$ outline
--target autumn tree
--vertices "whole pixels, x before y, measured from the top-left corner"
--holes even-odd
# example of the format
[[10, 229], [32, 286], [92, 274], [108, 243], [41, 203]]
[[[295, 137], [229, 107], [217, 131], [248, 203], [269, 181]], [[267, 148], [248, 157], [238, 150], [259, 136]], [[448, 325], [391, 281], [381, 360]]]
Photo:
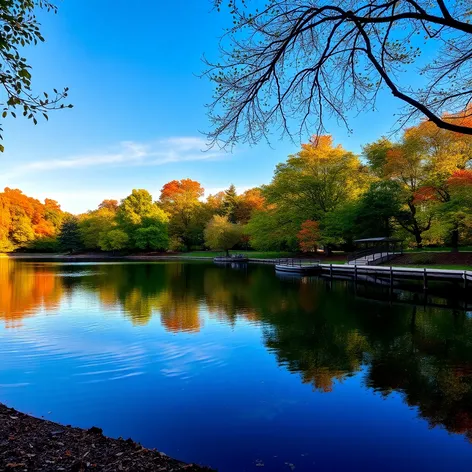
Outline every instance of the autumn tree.
[[12, 250], [16, 248], [29, 246], [34, 241], [42, 239], [53, 239], [59, 230], [62, 221], [63, 215], [59, 205], [54, 200], [46, 199], [44, 204], [38, 200], [27, 196], [19, 189], [4, 188], [4, 192], [0, 193], [0, 246], [2, 251]]
[[[266, 220], [266, 229], [264, 237], [264, 225], [256, 225], [250, 221], [248, 231], [251, 237], [251, 241], [259, 241], [265, 237], [269, 240], [274, 237], [270, 234], [276, 227], [276, 234], [280, 234], [280, 241], [291, 242], [296, 242], [296, 236], [302, 223], [307, 220], [317, 221], [322, 225], [324, 220], [328, 215], [348, 202], [357, 199], [368, 184], [370, 180], [367, 170], [361, 163], [357, 156], [339, 146], [334, 146], [331, 136], [314, 137], [308, 144], [302, 145], [302, 149], [296, 154], [289, 157], [287, 161], [278, 165], [271, 183], [261, 188], [266, 201], [267, 214], [262, 216], [261, 212], [256, 212], [254, 217], [256, 221]], [[274, 223], [268, 223], [266, 218], [270, 215]]]
[[58, 202], [52, 199], [46, 198], [44, 202], [44, 219], [52, 225], [54, 229], [54, 233], [57, 234], [61, 226], [64, 217], [64, 213], [61, 208]]
[[226, 216], [215, 215], [208, 223], [205, 229], [204, 235], [205, 237], [205, 244], [212, 249], [217, 250], [224, 250], [229, 257], [229, 250], [231, 249], [241, 240], [242, 230], [241, 226], [230, 222]]
[[441, 212], [440, 217], [452, 230], [451, 246], [453, 251], [458, 251], [460, 235], [468, 241], [472, 241], [472, 170], [466, 169], [458, 169], [449, 178], [447, 183], [450, 197], [441, 207]]
[[[0, 82], [4, 89], [4, 96], [2, 117], [5, 118], [9, 115], [15, 118], [20, 113], [28, 119], [32, 120], [36, 125], [38, 113], [47, 119], [49, 110], [67, 107], [63, 102], [69, 92], [67, 88], [61, 91], [54, 89], [52, 94], [44, 93], [39, 95], [32, 90], [32, 80], [31, 67], [24, 56], [25, 46], [32, 46], [44, 41], [36, 14], [41, 10], [56, 12], [56, 7], [50, 2], [46, 0], [0, 0], [0, 28], [2, 32], [2, 40], [0, 44]], [[0, 145], [0, 151], [3, 151], [3, 145]], [[73, 105], [67, 105], [69, 109]]]
[[[440, 203], [442, 208], [438, 210], [439, 216], [442, 213], [447, 215], [446, 219], [449, 233], [449, 242], [455, 250], [458, 250], [460, 227], [460, 221], [452, 217], [454, 212], [449, 211], [457, 202], [450, 204], [451, 196], [449, 178], [456, 172], [467, 168], [472, 160], [472, 136], [448, 131], [439, 128], [431, 122], [423, 121], [418, 125], [405, 131], [406, 139], [415, 143], [422, 153], [428, 175], [424, 184], [417, 192], [417, 199], [429, 201], [435, 201]], [[439, 218], [444, 221], [444, 218]]]
[[[404, 136], [400, 143], [392, 143], [390, 148], [386, 150], [385, 159], [382, 165], [378, 167], [378, 171], [382, 173], [386, 179], [397, 182], [403, 206], [402, 211], [396, 215], [396, 219], [400, 226], [414, 237], [417, 247], [423, 247], [423, 233], [431, 229], [434, 213], [430, 205], [422, 197], [420, 190], [426, 183], [428, 176], [428, 169], [421, 148], [416, 141]], [[370, 152], [373, 148], [372, 144], [364, 149], [365, 156], [370, 161]]]
[[161, 208], [165, 210], [170, 216], [169, 225], [169, 235], [177, 244], [188, 250], [193, 246], [203, 243], [203, 233], [205, 225], [209, 218], [208, 214], [201, 200], [205, 191], [199, 182], [188, 179], [183, 179], [179, 181], [174, 180], [165, 184], [162, 189], [159, 201]]
[[11, 217], [9, 205], [9, 201], [6, 196], [0, 193], [0, 252], [5, 252], [9, 251], [13, 249], [13, 245], [9, 237], [10, 230], [11, 224]]
[[117, 200], [113, 199], [105, 199], [99, 204], [98, 209], [105, 209], [116, 213], [116, 210], [117, 212], [119, 206], [119, 202]]
[[297, 235], [297, 240], [298, 238], [300, 248], [302, 252], [316, 252], [319, 244], [320, 238], [320, 234], [319, 223], [315, 221], [308, 220], [302, 223], [301, 228]]
[[243, 224], [247, 224], [255, 212], [263, 210], [265, 203], [265, 199], [260, 188], [253, 188], [244, 192], [238, 196], [237, 205], [235, 211], [235, 218], [238, 223]]
[[211, 194], [207, 197], [206, 202], [207, 205], [210, 210], [215, 214], [223, 215], [223, 201], [225, 196], [225, 192], [224, 191], [220, 191], [213, 195]]
[[[269, 0], [265, 3], [230, 0], [227, 4], [234, 20], [221, 40], [220, 56], [216, 62], [207, 61], [207, 74], [215, 85], [214, 100], [209, 108], [213, 127], [209, 137], [215, 142], [233, 143], [240, 141], [257, 142], [270, 134], [274, 125], [280, 127], [283, 133], [293, 134], [295, 129], [301, 136], [315, 129], [322, 133], [326, 114], [349, 126], [346, 119], [352, 112], [374, 108], [379, 92], [385, 89], [407, 106], [400, 118], [401, 123], [422, 115], [441, 128], [472, 135], [470, 110], [463, 114], [472, 97], [472, 89], [469, 70], [471, 66], [472, 32], [469, 2], [462, 0], [438, 1], [380, 0], [323, 0], [316, 2], [305, 0]], [[414, 87], [406, 71], [421, 75], [420, 83]], [[435, 55], [424, 60], [421, 53], [426, 50]], [[213, 0], [219, 9], [225, 3], [221, 0]], [[453, 112], [445, 117], [444, 112]]]
[[[423, 242], [423, 234], [432, 228], [435, 217], [436, 225], [445, 220], [441, 216], [451, 199], [449, 184], [449, 177], [457, 170], [465, 169], [470, 164], [472, 153], [472, 136], [451, 132], [437, 127], [434, 123], [423, 121], [416, 126], [406, 129], [398, 142], [393, 143], [383, 138], [364, 147], [364, 152], [374, 173], [381, 178], [397, 182], [402, 189], [397, 195], [403, 199], [404, 209], [397, 216], [397, 222], [414, 237], [419, 248]], [[447, 225], [453, 247], [458, 245], [459, 238], [459, 226], [449, 219]]]

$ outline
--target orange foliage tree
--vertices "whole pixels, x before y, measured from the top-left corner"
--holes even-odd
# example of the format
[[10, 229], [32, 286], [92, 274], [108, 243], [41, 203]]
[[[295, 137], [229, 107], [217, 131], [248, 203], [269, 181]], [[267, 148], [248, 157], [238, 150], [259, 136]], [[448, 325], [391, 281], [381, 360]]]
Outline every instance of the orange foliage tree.
[[33, 240], [38, 239], [55, 236], [62, 222], [63, 214], [58, 203], [50, 199], [46, 199], [43, 204], [38, 200], [27, 196], [19, 189], [4, 188], [4, 192], [0, 193], [0, 251], [6, 251], [27, 245]]
[[163, 186], [159, 201], [161, 208], [168, 213], [170, 217], [169, 226], [169, 232], [172, 241], [171, 245], [173, 249], [182, 248], [189, 249], [195, 245], [201, 244], [203, 240], [203, 229], [208, 219], [205, 214], [201, 199], [204, 193], [204, 189], [199, 182], [189, 179], [184, 179], [170, 181]]
[[247, 224], [252, 216], [254, 211], [259, 211], [264, 209], [265, 203], [265, 199], [260, 189], [258, 188], [253, 188], [246, 191], [242, 194], [237, 197], [237, 203], [235, 211], [235, 214], [237, 222], [243, 224]]
[[320, 239], [320, 232], [319, 223], [315, 221], [309, 220], [303, 222], [301, 226], [301, 230], [298, 232], [297, 237], [301, 251], [304, 252], [315, 252], [318, 246], [318, 243]]

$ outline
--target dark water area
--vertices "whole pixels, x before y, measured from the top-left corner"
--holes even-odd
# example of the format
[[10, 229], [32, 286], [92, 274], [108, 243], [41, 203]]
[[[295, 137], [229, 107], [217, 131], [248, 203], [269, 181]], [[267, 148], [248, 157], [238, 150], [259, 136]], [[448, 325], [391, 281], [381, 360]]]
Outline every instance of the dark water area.
[[31, 263], [0, 259], [0, 401], [23, 411], [58, 422], [83, 427], [100, 426], [108, 436], [131, 438], [181, 460], [209, 465], [223, 472], [347, 470], [471, 470], [472, 458], [472, 312], [437, 306], [425, 306], [397, 293], [398, 304], [382, 300], [377, 289], [355, 289], [350, 281], [329, 282], [316, 278], [279, 278], [271, 266], [250, 266], [237, 269], [205, 263], [119, 263], [87, 264]]

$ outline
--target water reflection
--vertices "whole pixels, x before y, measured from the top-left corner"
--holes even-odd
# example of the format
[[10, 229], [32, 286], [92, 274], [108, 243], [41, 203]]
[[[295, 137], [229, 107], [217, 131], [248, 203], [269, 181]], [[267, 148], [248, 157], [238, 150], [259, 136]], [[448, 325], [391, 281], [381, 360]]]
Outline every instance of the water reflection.
[[22, 326], [22, 320], [26, 317], [33, 316], [39, 309], [46, 309], [50, 312], [57, 309], [59, 302], [65, 294], [61, 278], [58, 278], [53, 268], [46, 266], [24, 265], [20, 267], [14, 262], [7, 259], [0, 259], [0, 318], [8, 328], [17, 328]]
[[452, 433], [462, 434], [472, 442], [472, 320], [462, 311], [412, 305], [390, 305], [355, 297], [352, 287], [346, 282], [334, 283], [329, 289], [324, 281], [315, 279], [289, 280], [276, 278], [271, 267], [250, 266], [243, 271], [201, 263], [77, 265], [21, 263], [0, 259], [0, 318], [7, 329], [21, 329], [25, 319], [45, 310], [48, 314], [58, 312], [60, 305], [77, 292], [98, 298], [103, 312], [119, 311], [135, 326], [144, 326], [156, 318], [168, 333], [195, 333], [204, 329], [205, 313], [227, 324], [234, 324], [239, 318], [261, 326], [265, 346], [276, 358], [279, 365], [298, 375], [303, 383], [311, 384], [314, 391], [331, 392], [336, 384], [359, 372], [364, 371], [363, 384], [387, 397], [393, 392], [399, 392], [407, 405], [417, 407], [419, 415], [433, 427], [440, 426]]

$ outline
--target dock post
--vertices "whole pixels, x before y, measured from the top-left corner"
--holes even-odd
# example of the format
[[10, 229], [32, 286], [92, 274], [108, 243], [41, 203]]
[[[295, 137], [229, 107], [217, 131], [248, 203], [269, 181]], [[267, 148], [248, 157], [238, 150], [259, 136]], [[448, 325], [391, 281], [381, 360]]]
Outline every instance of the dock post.
[[333, 276], [333, 265], [331, 262], [330, 267], [330, 278], [332, 282]]
[[427, 276], [427, 270], [428, 269], [424, 268], [423, 277], [423, 287], [425, 291], [428, 289]]
[[357, 282], [357, 264], [355, 264], [354, 269], [355, 279], [356, 284]]
[[467, 281], [468, 283], [467, 276], [467, 272], [465, 269], [463, 274], [464, 280], [464, 290], [468, 289], [467, 288]]

